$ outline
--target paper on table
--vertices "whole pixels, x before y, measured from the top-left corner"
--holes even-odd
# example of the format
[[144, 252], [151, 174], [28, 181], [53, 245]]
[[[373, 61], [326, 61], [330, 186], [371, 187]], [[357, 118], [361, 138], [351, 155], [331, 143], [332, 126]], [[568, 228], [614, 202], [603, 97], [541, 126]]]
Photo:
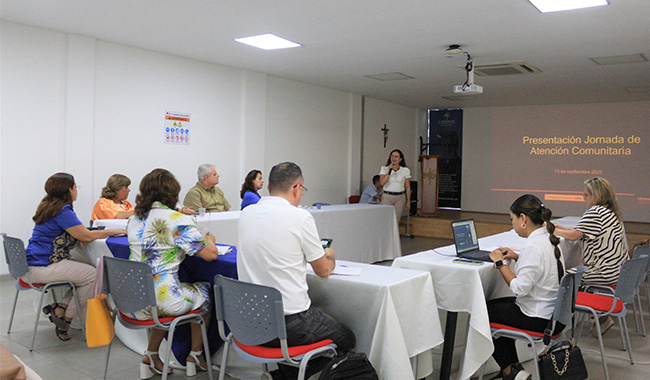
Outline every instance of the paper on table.
[[[352, 276], [359, 276], [361, 273], [361, 267], [350, 267], [343, 265], [337, 264], [331, 274], [333, 275]], [[315, 274], [312, 267], [308, 264], [306, 268], [307, 273], [311, 274]]]
[[231, 252], [232, 247], [228, 245], [219, 245], [217, 244], [216, 246], [218, 250], [218, 255], [224, 255], [227, 253]]

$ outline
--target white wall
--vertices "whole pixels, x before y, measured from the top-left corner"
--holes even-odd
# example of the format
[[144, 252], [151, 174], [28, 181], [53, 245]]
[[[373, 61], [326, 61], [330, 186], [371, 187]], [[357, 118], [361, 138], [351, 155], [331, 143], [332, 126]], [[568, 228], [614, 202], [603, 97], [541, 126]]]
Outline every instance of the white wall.
[[[240, 208], [239, 190], [245, 174], [252, 169], [261, 169], [266, 176], [273, 164], [291, 159], [302, 167], [309, 192], [304, 196], [303, 205], [315, 202], [345, 203], [348, 195], [358, 193], [361, 176], [362, 148], [362, 118], [393, 127], [389, 142], [403, 149], [413, 166], [415, 157], [414, 140], [421, 125], [417, 115], [423, 112], [407, 107], [366, 99], [371, 104], [362, 115], [362, 96], [267, 76], [262, 74], [110, 43], [85, 36], [71, 35], [0, 21], [1, 38], [0, 66], [0, 231], [28, 240], [33, 226], [31, 219], [38, 203], [44, 195], [43, 184], [52, 173], [63, 171], [72, 173], [81, 187], [75, 209], [82, 222], [87, 223], [92, 208], [108, 176], [119, 171], [132, 179], [130, 200], [133, 204], [141, 177], [155, 167], [164, 167], [173, 172], [182, 185], [181, 198], [196, 181], [196, 167], [203, 162], [214, 163], [221, 177], [220, 185], [235, 210]], [[189, 146], [165, 145], [162, 130], [165, 110], [191, 113], [191, 142]], [[388, 154], [380, 151], [369, 166], [378, 168]], [[0, 259], [0, 274], [8, 273], [4, 261]]]

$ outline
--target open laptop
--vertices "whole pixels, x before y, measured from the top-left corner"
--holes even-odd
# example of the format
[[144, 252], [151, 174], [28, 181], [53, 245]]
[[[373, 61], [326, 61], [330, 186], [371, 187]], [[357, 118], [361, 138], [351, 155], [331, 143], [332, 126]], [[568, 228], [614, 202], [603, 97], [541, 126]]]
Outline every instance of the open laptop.
[[489, 257], [489, 251], [480, 250], [476, 230], [474, 219], [469, 219], [467, 220], [453, 221], [451, 225], [454, 238], [457, 256], [463, 258], [488, 262], [493, 262]]

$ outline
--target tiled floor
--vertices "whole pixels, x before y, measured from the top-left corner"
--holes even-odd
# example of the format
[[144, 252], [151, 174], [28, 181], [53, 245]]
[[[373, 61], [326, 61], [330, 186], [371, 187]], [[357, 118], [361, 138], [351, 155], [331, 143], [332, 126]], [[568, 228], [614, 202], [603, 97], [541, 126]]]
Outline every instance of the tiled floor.
[[[53, 327], [46, 318], [41, 317], [34, 351], [30, 353], [28, 348], [30, 343], [34, 315], [33, 300], [37, 293], [32, 291], [21, 293], [11, 334], [6, 333], [15, 291], [13, 279], [8, 276], [0, 276], [0, 343], [20, 358], [44, 379], [71, 379], [102, 379], [106, 348], [87, 349], [79, 330], [72, 331], [72, 341], [62, 342], [55, 337]], [[605, 342], [610, 378], [614, 380], [623, 378], [627, 380], [646, 379], [650, 378], [650, 337], [643, 337], [633, 332], [630, 335], [634, 352], [635, 364], [630, 366], [626, 353], [620, 349], [621, 342], [618, 330], [615, 326], [605, 336]], [[117, 338], [113, 344], [108, 378], [113, 379], [137, 379], [139, 375], [138, 364], [141, 356], [126, 348]], [[579, 341], [589, 372], [589, 379], [604, 379], [597, 340], [585, 329]], [[450, 240], [427, 238], [411, 238], [402, 237], [403, 255], [450, 244]], [[644, 316], [650, 333], [650, 322], [647, 299], [643, 296]], [[186, 378], [182, 372], [174, 373], [169, 380]], [[629, 328], [634, 331], [634, 318], [630, 315], [627, 319]], [[199, 376], [189, 379], [207, 379], [207, 373], [199, 373]], [[427, 380], [437, 379], [439, 374], [435, 371]], [[532, 362], [528, 362], [523, 364], [530, 372]], [[384, 262], [385, 266], [391, 262]], [[219, 375], [215, 372], [215, 378]]]

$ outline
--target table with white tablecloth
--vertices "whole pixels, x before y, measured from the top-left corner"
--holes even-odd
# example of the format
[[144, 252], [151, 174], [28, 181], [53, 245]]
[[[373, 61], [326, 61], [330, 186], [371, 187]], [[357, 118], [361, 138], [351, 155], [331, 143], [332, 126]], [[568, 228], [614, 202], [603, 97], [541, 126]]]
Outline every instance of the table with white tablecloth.
[[[366, 353], [381, 378], [403, 380], [427, 377], [432, 371], [432, 348], [441, 344], [443, 340], [431, 278], [428, 272], [349, 262], [337, 260], [337, 265], [344, 265], [350, 268], [359, 268], [362, 272], [357, 276], [332, 275], [327, 278], [321, 278], [313, 274], [308, 276], [309, 292], [313, 305], [345, 324], [354, 332], [357, 340], [355, 350]], [[413, 368], [416, 364], [418, 369], [416, 378]]]
[[[453, 350], [453, 333], [455, 329], [455, 313], [460, 312], [469, 312], [469, 325], [465, 350], [459, 376], [460, 379], [467, 379], [491, 356], [493, 349], [486, 304], [486, 300], [513, 295], [498, 271], [494, 271], [494, 263], [485, 263], [477, 265], [457, 263], [452, 261], [456, 256], [455, 246], [451, 245], [398, 258], [393, 263], [393, 267], [425, 270], [431, 273], [438, 307], [448, 312], [445, 336], [445, 346], [441, 368], [441, 378], [448, 378], [450, 370], [451, 358], [449, 350]], [[519, 237], [513, 230], [479, 239], [481, 250], [491, 250], [501, 247], [523, 247], [527, 239]], [[561, 248], [567, 261], [572, 262], [579, 253], [569, 242], [562, 241]]]
[[[398, 226], [393, 207], [385, 205], [351, 204], [349, 205], [335, 205], [323, 206], [319, 209], [315, 208], [306, 208], [314, 217], [320, 237], [333, 239], [332, 247], [336, 252], [337, 259], [368, 263], [376, 262], [401, 257], [401, 249]], [[197, 226], [204, 232], [210, 231], [220, 243], [238, 246], [238, 224], [241, 211], [230, 211], [228, 212], [207, 213], [202, 216], [196, 215]], [[125, 228], [127, 220], [96, 220], [93, 225], [109, 228]]]

